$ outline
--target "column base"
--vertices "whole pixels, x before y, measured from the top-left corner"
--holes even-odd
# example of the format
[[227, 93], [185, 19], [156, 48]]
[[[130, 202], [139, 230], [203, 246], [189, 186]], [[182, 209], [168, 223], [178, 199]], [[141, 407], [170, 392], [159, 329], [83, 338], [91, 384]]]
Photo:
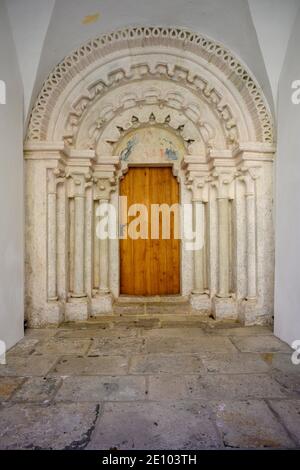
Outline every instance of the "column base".
[[203, 313], [210, 313], [211, 307], [211, 300], [207, 294], [203, 293], [198, 293], [195, 291], [193, 291], [190, 296], [189, 300], [191, 305], [193, 309], [201, 311], [203, 311]]
[[236, 300], [231, 297], [224, 298], [215, 296], [212, 300], [212, 313], [213, 317], [217, 320], [223, 320], [221, 319], [228, 320], [226, 319], [237, 320], [238, 318], [238, 306]]
[[88, 319], [90, 312], [90, 302], [88, 298], [86, 297], [77, 298], [75, 297], [71, 297], [66, 304], [65, 309], [65, 320], [68, 321], [83, 321]]
[[91, 306], [91, 316], [95, 316], [107, 313], [112, 313], [113, 299], [113, 297], [111, 293], [104, 293], [102, 294], [98, 293], [93, 299], [92, 297]]
[[241, 323], [245, 326], [260, 325], [267, 325], [272, 323], [272, 317], [269, 315], [262, 315], [262, 307], [258, 303], [258, 299], [245, 299], [240, 303], [239, 315], [239, 319]]
[[64, 303], [58, 300], [49, 300], [43, 306], [39, 307], [31, 307], [27, 315], [27, 323], [29, 328], [41, 328], [50, 326], [58, 326], [64, 321], [64, 317], [65, 309]]

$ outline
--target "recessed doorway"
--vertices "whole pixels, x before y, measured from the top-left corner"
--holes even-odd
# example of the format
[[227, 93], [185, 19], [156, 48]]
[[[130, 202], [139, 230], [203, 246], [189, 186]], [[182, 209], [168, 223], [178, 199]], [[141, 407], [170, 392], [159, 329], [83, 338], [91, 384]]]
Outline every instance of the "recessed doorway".
[[[143, 204], [148, 215], [148, 221], [145, 227], [139, 229], [144, 230], [143, 235], [136, 239], [132, 238], [128, 232], [126, 238], [120, 240], [120, 293], [128, 295], [150, 296], [155, 295], [171, 295], [180, 293], [180, 241], [178, 235], [179, 205], [179, 184], [173, 175], [171, 167], [131, 167], [120, 183], [120, 196], [127, 196], [127, 207], [130, 208], [134, 204]], [[153, 205], [161, 205], [163, 204], [175, 209], [170, 211], [169, 238], [163, 230], [163, 214], [160, 210], [157, 220], [157, 212], [153, 215]], [[141, 214], [137, 212], [135, 216], [128, 216], [127, 223], [127, 229], [134, 218], [139, 217]], [[154, 227], [154, 221], [158, 222], [156, 231]], [[152, 238], [155, 232], [157, 237]]]

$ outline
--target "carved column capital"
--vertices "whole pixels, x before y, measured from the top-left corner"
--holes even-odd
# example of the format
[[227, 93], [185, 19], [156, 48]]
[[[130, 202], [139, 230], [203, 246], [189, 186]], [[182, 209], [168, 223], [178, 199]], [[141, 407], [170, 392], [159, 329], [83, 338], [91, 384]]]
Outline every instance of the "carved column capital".
[[69, 181], [69, 197], [84, 197], [85, 193], [86, 185], [86, 176], [84, 173], [76, 172], [71, 172], [73, 173], [68, 173], [67, 177]]
[[93, 181], [95, 183], [94, 188], [94, 200], [107, 200], [107, 202], [110, 198], [110, 194], [116, 190], [116, 178], [106, 178], [94, 176]]
[[217, 195], [218, 199], [226, 199], [230, 198], [230, 186], [233, 181], [235, 176], [235, 172], [230, 168], [231, 169], [218, 170], [213, 172], [212, 175], [212, 183], [211, 181], [212, 186], [216, 187], [217, 191]]
[[203, 174], [193, 174], [195, 175], [190, 175], [187, 179], [186, 184], [188, 188], [192, 193], [192, 197], [193, 201], [200, 201], [205, 202], [207, 198], [206, 195], [206, 189], [208, 180], [208, 176]]
[[239, 179], [245, 183], [246, 189], [246, 196], [254, 195], [255, 193], [255, 182], [259, 177], [259, 167], [253, 167], [241, 166], [238, 170], [236, 174]]
[[189, 190], [191, 190], [192, 194], [193, 201], [199, 201], [206, 202], [207, 198], [207, 184], [209, 181], [209, 172], [205, 163], [205, 158], [200, 156], [198, 157], [185, 156], [182, 162], [182, 168], [185, 172], [186, 184]]
[[56, 167], [56, 168], [48, 170], [47, 176], [48, 190], [48, 194], [56, 194], [57, 189], [57, 185], [64, 182], [66, 177], [66, 174], [64, 169], [60, 167]]

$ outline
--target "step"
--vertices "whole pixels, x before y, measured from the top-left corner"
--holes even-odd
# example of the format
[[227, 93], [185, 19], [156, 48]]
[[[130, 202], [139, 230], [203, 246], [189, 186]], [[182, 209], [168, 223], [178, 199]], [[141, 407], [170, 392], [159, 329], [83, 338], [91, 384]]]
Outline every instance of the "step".
[[117, 327], [126, 328], [134, 327], [141, 328], [152, 328], [175, 327], [185, 328], [186, 327], [202, 327], [210, 321], [208, 317], [203, 315], [191, 313], [186, 315], [180, 314], [176, 315], [172, 314], [165, 314], [157, 315], [159, 314], [132, 315], [110, 314], [97, 316], [86, 321], [65, 323], [63, 327], [92, 328], [119, 328]]
[[147, 304], [115, 304], [113, 307], [113, 314], [126, 315], [162, 315], [171, 314], [175, 316], [179, 314], [183, 314], [188, 315], [192, 310], [192, 306], [188, 303], [175, 303], [171, 304], [153, 303]]
[[190, 299], [186, 296], [177, 295], [163, 296], [134, 296], [120, 295], [115, 301], [115, 305], [126, 305], [131, 304], [129, 305], [144, 304], [172, 304], [170, 305], [179, 304], [188, 304]]

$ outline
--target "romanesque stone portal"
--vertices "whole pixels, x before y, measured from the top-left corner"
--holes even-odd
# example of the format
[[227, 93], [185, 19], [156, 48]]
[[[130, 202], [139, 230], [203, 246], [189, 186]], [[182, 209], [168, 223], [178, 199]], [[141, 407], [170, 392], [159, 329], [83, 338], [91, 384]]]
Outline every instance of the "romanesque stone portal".
[[[189, 297], [192, 306], [199, 311], [211, 313], [217, 318], [235, 318], [247, 324], [269, 322], [273, 309], [272, 167], [275, 148], [271, 113], [258, 83], [234, 55], [220, 44], [192, 32], [176, 28], [142, 27], [121, 30], [89, 42], [64, 59], [54, 70], [44, 84], [32, 112], [25, 145], [26, 174], [26, 301], [28, 322], [32, 326], [55, 324], [68, 320], [82, 320], [111, 311], [113, 300], [120, 295], [119, 256], [119, 239], [99, 240], [96, 236], [97, 210], [110, 201], [118, 211], [119, 182], [131, 165], [170, 166], [178, 181], [181, 204], [191, 204], [202, 211], [205, 228], [204, 247], [191, 252], [181, 243], [180, 264], [180, 295]], [[168, 145], [148, 145], [148, 133], [157, 132], [160, 137], [169, 141]], [[142, 153], [133, 149], [137, 144], [143, 149]]]

